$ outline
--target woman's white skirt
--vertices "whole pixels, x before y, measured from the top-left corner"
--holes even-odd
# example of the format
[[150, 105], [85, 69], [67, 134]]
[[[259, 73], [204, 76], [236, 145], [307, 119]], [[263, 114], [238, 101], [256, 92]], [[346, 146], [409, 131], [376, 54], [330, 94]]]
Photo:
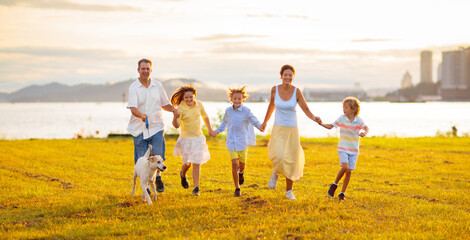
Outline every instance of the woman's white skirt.
[[174, 152], [173, 156], [183, 157], [182, 158], [183, 163], [188, 163], [203, 164], [207, 162], [210, 158], [210, 154], [208, 150], [208, 146], [206, 143], [206, 139], [204, 135], [193, 138], [183, 138], [179, 137], [176, 143], [174, 148]]

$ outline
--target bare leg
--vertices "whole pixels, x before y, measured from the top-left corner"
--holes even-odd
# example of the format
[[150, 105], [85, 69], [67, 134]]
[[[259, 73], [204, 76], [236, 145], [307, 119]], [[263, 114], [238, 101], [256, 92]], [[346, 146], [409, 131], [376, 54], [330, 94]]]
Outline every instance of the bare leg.
[[182, 165], [182, 176], [185, 177], [187, 172], [191, 166], [191, 162], [190, 164], [189, 162]]
[[342, 163], [341, 165], [342, 167], [338, 173], [336, 178], [335, 180], [335, 184], [338, 184], [341, 179], [345, 173], [346, 173], [348, 169], [349, 170], [348, 164], [346, 163]]
[[239, 164], [238, 160], [240, 159], [236, 158], [234, 159], [232, 159], [232, 174], [235, 186], [235, 188], [239, 188], [239, 174], [238, 176], [239, 167], [241, 163]]
[[241, 162], [239, 162], [239, 172], [243, 172], [245, 169], [245, 163]]
[[199, 186], [200, 170], [200, 166], [202, 165], [198, 164], [193, 164], [193, 172], [192, 170], [193, 176], [193, 181], [194, 187], [198, 187]]
[[342, 191], [343, 193], [345, 192], [347, 187], [350, 180], [351, 173], [352, 173], [350, 169], [348, 169], [345, 174], [345, 177], [343, 181]]

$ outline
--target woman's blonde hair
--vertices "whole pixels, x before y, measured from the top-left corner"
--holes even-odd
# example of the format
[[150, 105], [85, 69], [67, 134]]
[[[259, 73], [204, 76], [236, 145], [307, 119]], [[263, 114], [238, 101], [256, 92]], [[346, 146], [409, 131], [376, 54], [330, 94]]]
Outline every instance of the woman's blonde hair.
[[360, 100], [355, 97], [349, 96], [351, 97], [347, 97], [342, 101], [343, 105], [345, 104], [349, 104], [354, 111], [355, 109], [355, 116], [358, 116], [360, 111]]
[[228, 95], [229, 101], [232, 102], [232, 97], [234, 93], [241, 93], [242, 95], [243, 100], [244, 100], [249, 96], [246, 92], [246, 86], [244, 86], [240, 88], [229, 88]]
[[184, 94], [187, 92], [192, 92], [195, 96], [197, 95], [197, 91], [195, 87], [191, 85], [184, 85], [186, 86], [182, 86], [175, 90], [171, 97], [171, 105], [175, 107], [179, 105], [183, 100]]

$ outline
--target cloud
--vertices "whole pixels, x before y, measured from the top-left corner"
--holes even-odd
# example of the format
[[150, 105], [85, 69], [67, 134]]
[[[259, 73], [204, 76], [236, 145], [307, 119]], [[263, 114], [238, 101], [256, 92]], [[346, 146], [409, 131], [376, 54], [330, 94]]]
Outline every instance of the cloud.
[[260, 35], [241, 34], [236, 35], [234, 34], [214, 34], [216, 35], [212, 35], [203, 37], [195, 38], [195, 40], [204, 41], [210, 41], [229, 40], [239, 39], [250, 38], [262, 38], [266, 36]]
[[340, 50], [336, 51], [330, 50], [307, 48], [281, 48], [258, 45], [240, 42], [230, 42], [226, 43], [220, 43], [213, 46], [215, 46], [212, 50], [213, 53], [223, 55], [227, 54], [232, 55], [266, 55], [273, 56], [277, 55], [281, 56], [285, 55], [312, 56], [332, 58], [341, 58], [350, 57], [354, 58], [369, 57], [383, 57], [406, 58], [419, 56], [420, 49], [401, 49], [379, 50], [374, 51], [366, 50], [368, 51], [352, 50]]
[[102, 83], [112, 81], [121, 81], [136, 75], [137, 59], [119, 50], [82, 49], [64, 48], [17, 47], [19, 48], [0, 48], [0, 89], [4, 90], [14, 90], [32, 84], [44, 84], [52, 82], [60, 82], [66, 84], [77, 84], [85, 82]]
[[350, 41], [352, 42], [383, 42], [396, 41], [393, 39], [376, 39], [370, 38], [366, 38], [364, 39], [358, 39]]
[[39, 47], [17, 47], [13, 48], [0, 48], [0, 53], [9, 54], [16, 54], [45, 57], [73, 58], [101, 59], [106, 59], [110, 58], [121, 57], [125, 55], [123, 51], [117, 50], [93, 49], [87, 49], [65, 48]]
[[286, 15], [272, 14], [267, 13], [263, 14], [246, 14], [245, 16], [253, 18], [289, 18], [305, 20], [314, 21], [320, 21], [317, 19], [312, 19], [308, 16], [300, 15]]
[[86, 4], [78, 3], [67, 0], [4, 0], [0, 1], [0, 5], [11, 7], [25, 7], [45, 9], [71, 10], [78, 11], [106, 12], [114, 12], [118, 11], [127, 12], [139, 12], [143, 9], [125, 5], [112, 6], [110, 5], [90, 4]]

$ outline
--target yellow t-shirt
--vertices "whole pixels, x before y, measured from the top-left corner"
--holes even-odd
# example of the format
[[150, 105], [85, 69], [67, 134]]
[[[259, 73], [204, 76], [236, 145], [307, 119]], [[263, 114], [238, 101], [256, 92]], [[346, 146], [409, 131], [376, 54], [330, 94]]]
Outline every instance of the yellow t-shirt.
[[181, 132], [180, 137], [185, 138], [191, 138], [198, 137], [202, 135], [201, 124], [201, 120], [200, 115], [203, 118], [208, 118], [207, 114], [201, 102], [196, 100], [195, 105], [191, 107], [187, 105], [183, 100], [177, 108], [181, 114], [179, 119], [181, 127]]

